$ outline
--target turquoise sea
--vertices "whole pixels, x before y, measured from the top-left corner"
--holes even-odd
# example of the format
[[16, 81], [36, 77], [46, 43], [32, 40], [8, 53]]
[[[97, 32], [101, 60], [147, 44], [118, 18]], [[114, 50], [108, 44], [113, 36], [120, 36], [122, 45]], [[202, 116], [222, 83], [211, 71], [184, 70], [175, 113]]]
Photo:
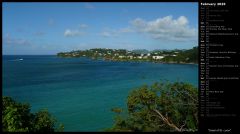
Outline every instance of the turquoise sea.
[[3, 56], [3, 71], [2, 82], [3, 92], [2, 90], [4, 96], [11, 96], [17, 101], [30, 103], [33, 112], [46, 108], [58, 119], [58, 121], [63, 123], [65, 127], [65, 131], [100, 131], [111, 126], [113, 122], [114, 113], [110, 111], [112, 107], [126, 107], [126, 99], [129, 91], [144, 84], [151, 84], [157, 81], [163, 80], [176, 81], [182, 81], [191, 83], [197, 87], [198, 83], [198, 65], [165, 64], [141, 62], [116, 62], [99, 60], [95, 60], [84, 58], [59, 58], [55, 56], [45, 55], [47, 56]]

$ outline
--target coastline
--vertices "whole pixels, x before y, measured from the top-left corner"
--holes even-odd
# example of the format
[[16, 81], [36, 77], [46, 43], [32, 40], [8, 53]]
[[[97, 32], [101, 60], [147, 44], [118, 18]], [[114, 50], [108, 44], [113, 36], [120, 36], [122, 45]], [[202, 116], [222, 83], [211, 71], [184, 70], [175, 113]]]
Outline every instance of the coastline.
[[136, 63], [143, 62], [148, 63], [163, 64], [171, 64], [186, 65], [199, 65], [196, 63], [192, 63], [194, 62], [189, 63], [179, 62], [180, 63], [176, 62], [161, 62], [151, 61], [137, 60], [115, 60], [111, 59], [97, 58], [97, 59], [90, 57], [64, 57], [58, 56], [56, 57], [65, 58], [87, 58], [93, 60], [100, 60], [104, 61], [119, 62], [138, 62]]

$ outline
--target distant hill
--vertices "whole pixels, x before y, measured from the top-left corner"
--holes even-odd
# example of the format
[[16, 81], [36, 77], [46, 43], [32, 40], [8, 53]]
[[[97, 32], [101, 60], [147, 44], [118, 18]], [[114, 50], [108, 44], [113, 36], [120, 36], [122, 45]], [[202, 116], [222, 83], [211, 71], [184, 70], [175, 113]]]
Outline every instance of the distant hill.
[[159, 50], [149, 51], [145, 49], [137, 49], [130, 51], [129, 51], [125, 49], [113, 49], [99, 48], [95, 48], [87, 50], [82, 50], [67, 52], [61, 52], [57, 54], [57, 56], [62, 57], [88, 57], [94, 59], [101, 59], [117, 61], [146, 61], [164, 63], [193, 63], [197, 64], [198, 62], [198, 47], [194, 47], [191, 49], [187, 49], [189, 50], [184, 49], [180, 50], [181, 49], [167, 50]]

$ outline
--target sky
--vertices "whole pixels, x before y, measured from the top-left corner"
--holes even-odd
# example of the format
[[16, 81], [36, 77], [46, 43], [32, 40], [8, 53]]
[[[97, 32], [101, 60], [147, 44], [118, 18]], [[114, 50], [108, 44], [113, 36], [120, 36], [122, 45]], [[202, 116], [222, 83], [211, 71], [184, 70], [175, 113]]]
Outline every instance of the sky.
[[5, 3], [2, 4], [2, 40], [3, 38], [2, 45], [3, 55], [51, 55], [59, 52], [63, 52], [75, 50], [83, 50], [95, 48], [128, 49], [126, 50], [143, 49], [151, 50], [158, 49], [188, 49], [198, 45], [198, 3], [194, 2], [183, 2], [179, 3], [175, 2], [121, 2], [97, 2], [45, 3], [13, 3]]

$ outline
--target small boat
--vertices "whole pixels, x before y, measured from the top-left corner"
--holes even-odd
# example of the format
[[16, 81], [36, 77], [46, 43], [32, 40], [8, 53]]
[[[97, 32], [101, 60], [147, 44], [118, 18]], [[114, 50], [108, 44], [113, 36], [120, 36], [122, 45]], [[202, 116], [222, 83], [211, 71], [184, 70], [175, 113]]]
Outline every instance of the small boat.
[[21, 57], [20, 59], [8, 60], [11, 61], [23, 61], [23, 59]]

